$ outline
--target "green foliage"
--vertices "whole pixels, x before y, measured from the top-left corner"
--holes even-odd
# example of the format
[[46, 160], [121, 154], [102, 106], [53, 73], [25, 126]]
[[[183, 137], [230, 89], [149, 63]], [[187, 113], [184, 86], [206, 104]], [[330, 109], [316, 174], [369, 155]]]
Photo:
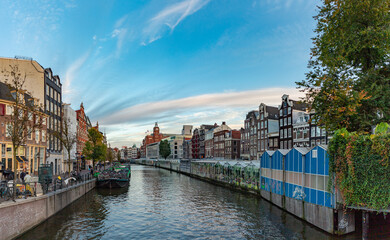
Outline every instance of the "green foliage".
[[372, 135], [365, 135], [348, 132], [345, 128], [336, 131], [330, 142], [328, 151], [330, 158], [330, 173], [335, 179], [334, 184], [330, 179], [330, 185], [335, 184], [340, 191], [343, 197], [345, 205], [366, 207], [378, 210], [382, 209], [386, 209], [390, 207], [390, 169], [389, 165], [390, 149], [390, 133], [383, 133]]
[[378, 124], [375, 130], [375, 134], [379, 135], [380, 134], [384, 134], [388, 132], [389, 128], [389, 124], [384, 122], [383, 122], [379, 124]]
[[160, 142], [159, 149], [159, 154], [165, 159], [171, 154], [171, 150], [169, 142], [167, 140], [163, 140]]
[[83, 154], [87, 159], [91, 159], [93, 163], [93, 168], [94, 166], [96, 161], [104, 161], [106, 156], [107, 147], [103, 142], [103, 136], [99, 131], [94, 128], [92, 128], [88, 130], [88, 138], [89, 140], [87, 141], [83, 150]]
[[300, 88], [307, 93], [305, 102], [310, 103], [316, 112], [314, 118], [320, 124], [324, 124], [327, 130], [334, 131], [338, 129], [345, 128], [351, 131], [368, 132], [372, 126], [384, 121], [390, 120], [390, 34], [390, 0], [323, 0], [317, 16], [314, 17], [317, 22], [317, 26], [315, 30], [316, 35], [313, 39], [314, 46], [311, 51], [311, 57], [309, 63], [310, 70], [306, 75], [306, 80], [297, 83]]

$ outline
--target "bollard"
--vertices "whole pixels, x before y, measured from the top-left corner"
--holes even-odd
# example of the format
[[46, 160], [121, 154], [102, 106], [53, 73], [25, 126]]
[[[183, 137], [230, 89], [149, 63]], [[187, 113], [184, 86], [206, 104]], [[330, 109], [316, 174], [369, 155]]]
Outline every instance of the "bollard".
[[363, 211], [362, 216], [362, 238], [363, 240], [367, 240], [368, 239], [369, 225], [369, 212]]

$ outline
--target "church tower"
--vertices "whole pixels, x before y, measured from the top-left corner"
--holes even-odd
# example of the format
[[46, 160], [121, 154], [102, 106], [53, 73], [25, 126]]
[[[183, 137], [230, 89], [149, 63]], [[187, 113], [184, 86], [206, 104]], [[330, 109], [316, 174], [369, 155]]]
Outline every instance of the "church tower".
[[153, 133], [155, 137], [159, 136], [159, 129], [158, 124], [156, 121], [154, 128], [153, 129]]

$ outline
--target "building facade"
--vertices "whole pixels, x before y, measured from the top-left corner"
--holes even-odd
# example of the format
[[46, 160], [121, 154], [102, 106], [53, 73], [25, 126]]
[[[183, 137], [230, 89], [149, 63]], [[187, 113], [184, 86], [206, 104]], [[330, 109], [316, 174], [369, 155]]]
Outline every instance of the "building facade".
[[278, 148], [279, 125], [278, 122], [278, 108], [274, 107], [262, 103], [259, 105], [258, 130], [257, 134], [258, 140], [258, 155], [257, 159], [259, 159], [262, 154], [267, 150], [273, 150]]
[[77, 169], [87, 169], [87, 165], [92, 165], [92, 162], [84, 157], [82, 153], [82, 152], [85, 146], [85, 144], [88, 140], [88, 130], [92, 127], [91, 123], [89, 119], [85, 113], [83, 103], [81, 103], [80, 108], [79, 110], [76, 110], [77, 128], [77, 143], [76, 152], [77, 160], [78, 164]]
[[191, 140], [192, 144], [191, 143], [192, 149], [192, 158], [195, 159], [199, 159], [200, 157], [199, 152], [200, 154], [200, 129], [196, 128], [193, 132], [193, 135]]
[[[17, 173], [20, 173], [24, 169], [33, 175], [37, 175], [39, 165], [46, 162], [47, 131], [47, 120], [48, 116], [44, 113], [43, 109], [40, 111], [32, 113], [27, 113], [28, 115], [27, 125], [31, 126], [35, 123], [42, 121], [42, 125], [41, 128], [33, 130], [32, 128], [27, 126], [25, 143], [20, 146], [16, 155]], [[0, 170], [9, 170], [13, 171], [14, 158], [13, 155], [13, 148], [10, 131], [12, 127], [11, 116], [13, 113], [13, 107], [15, 103], [13, 96], [14, 92], [12, 92], [6, 84], [0, 82], [0, 133], [1, 155]], [[28, 104], [28, 101], [32, 100], [31, 96], [22, 92], [19, 95], [21, 100], [20, 105]]]
[[149, 144], [154, 143], [161, 141], [164, 137], [164, 136], [161, 132], [160, 134], [160, 129], [157, 122], [156, 122], [154, 127], [153, 129], [153, 133], [145, 136], [142, 143], [141, 148], [141, 156], [142, 158], [147, 157], [146, 150], [146, 148]]
[[310, 117], [308, 112], [298, 112], [296, 117], [294, 118], [293, 119], [293, 146], [296, 147], [310, 147], [310, 141], [309, 137], [310, 131], [309, 121]]
[[222, 125], [216, 128], [215, 127], [213, 142], [214, 147], [213, 148], [214, 154], [213, 158], [216, 159], [224, 159], [225, 155], [225, 133], [231, 131], [231, 129], [227, 124], [226, 126], [226, 122], [222, 122]]
[[232, 159], [237, 160], [235, 159], [240, 159], [240, 150], [241, 136], [241, 132], [238, 130], [230, 130], [232, 131], [225, 132], [225, 139], [224, 137], [225, 142], [224, 146], [225, 150], [225, 154], [224, 158], [227, 159]]
[[299, 111], [300, 112], [306, 112], [309, 106], [307, 104], [298, 102], [294, 100], [290, 100], [288, 95], [282, 95], [282, 102], [278, 109], [279, 111], [279, 149], [290, 149], [294, 146], [293, 131], [293, 123], [297, 121]]
[[[77, 117], [76, 113], [70, 106], [70, 104], [66, 104], [64, 103], [62, 104], [63, 114], [63, 124], [67, 124], [68, 128], [68, 131], [69, 139], [73, 138], [77, 138]], [[72, 171], [77, 169], [77, 158], [76, 154], [77, 150], [77, 142], [75, 142], [70, 152], [70, 159], [68, 159], [68, 152], [65, 147], [64, 149], [63, 147], [63, 165], [62, 169], [66, 172]], [[70, 160], [71, 169], [69, 169], [69, 162]]]
[[244, 159], [249, 160], [253, 160], [257, 159], [258, 145], [258, 119], [259, 113], [256, 109], [247, 113], [246, 118], [244, 121], [244, 135], [241, 142], [243, 144], [241, 154], [241, 158]]
[[311, 120], [309, 124], [309, 139], [310, 147], [313, 147], [317, 145], [328, 145], [330, 138], [327, 131], [322, 127], [317, 125], [314, 120], [313, 117], [313, 113], [311, 113], [310, 116]]
[[55, 134], [61, 133], [62, 123], [62, 85], [60, 79], [58, 75], [53, 75], [51, 68], [46, 68], [44, 77], [45, 81], [45, 106], [46, 114], [49, 116], [48, 121], [48, 132], [47, 155], [47, 163], [53, 165], [53, 174], [59, 174], [64, 171], [63, 166], [63, 161], [62, 144], [60, 140]]

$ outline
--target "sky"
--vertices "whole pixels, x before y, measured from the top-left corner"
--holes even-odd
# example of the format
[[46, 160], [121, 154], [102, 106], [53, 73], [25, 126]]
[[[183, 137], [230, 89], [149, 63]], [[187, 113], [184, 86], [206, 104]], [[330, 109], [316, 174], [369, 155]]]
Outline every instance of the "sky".
[[75, 111], [83, 101], [86, 113], [94, 124], [98, 121], [101, 130], [106, 132], [111, 147], [131, 146], [135, 143], [139, 146], [147, 131], [151, 131], [156, 121], [163, 133], [181, 133], [182, 125], [192, 125], [196, 128], [203, 124], [211, 124], [225, 122], [231, 127], [237, 129], [242, 127], [247, 112], [257, 109], [261, 102], [274, 106], [280, 105], [282, 94], [289, 94], [290, 98], [298, 100], [303, 95], [296, 88], [295, 82], [304, 80], [314, 35], [315, 21], [313, 17], [316, 13], [319, 0], [138, 0], [124, 1], [20, 0], [2, 0], [0, 4], [0, 57], [30, 56], [45, 68], [50, 67], [62, 80], [63, 102], [69, 103]]

